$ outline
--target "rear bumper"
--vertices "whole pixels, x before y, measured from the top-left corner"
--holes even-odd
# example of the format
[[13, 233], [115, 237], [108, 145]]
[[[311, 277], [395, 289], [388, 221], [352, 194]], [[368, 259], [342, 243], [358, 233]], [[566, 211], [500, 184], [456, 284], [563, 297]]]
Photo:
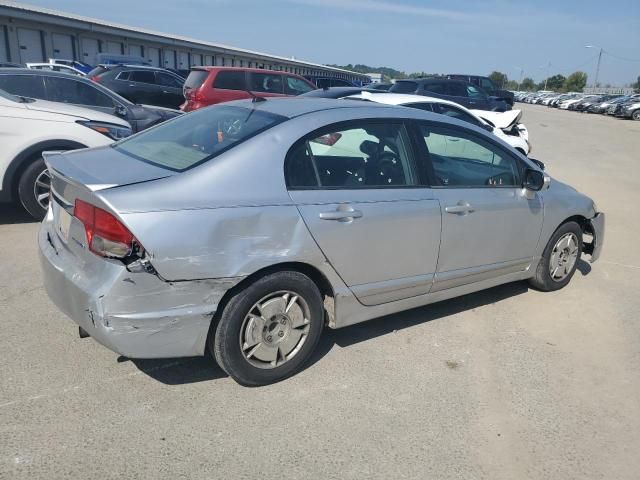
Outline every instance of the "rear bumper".
[[597, 261], [601, 253], [605, 236], [605, 214], [601, 212], [596, 214], [593, 218], [589, 220], [592, 236], [593, 234], [593, 241], [589, 248], [590, 252], [586, 252], [591, 254], [591, 263]]
[[49, 218], [42, 223], [38, 237], [40, 258], [46, 292], [56, 306], [102, 345], [115, 352], [131, 358], [156, 358], [179, 357], [203, 355], [210, 324], [222, 295], [240, 279], [205, 280], [169, 283], [161, 280], [155, 275], [147, 273], [130, 273], [120, 261], [106, 260], [88, 253], [82, 260], [67, 248], [51, 227], [53, 221]]

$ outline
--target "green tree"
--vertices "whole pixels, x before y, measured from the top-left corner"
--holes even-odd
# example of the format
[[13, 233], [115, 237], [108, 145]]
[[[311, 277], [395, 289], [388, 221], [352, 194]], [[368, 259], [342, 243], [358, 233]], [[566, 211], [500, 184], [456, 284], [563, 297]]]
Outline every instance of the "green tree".
[[[547, 90], [551, 90], [558, 91], [562, 89], [566, 81], [566, 77], [560, 74], [557, 74], [547, 78], [546, 83]], [[543, 85], [546, 82], [542, 82]]]
[[489, 76], [489, 77], [498, 88], [502, 88], [506, 83], [508, 79], [507, 75], [501, 72], [497, 71], [493, 71]]
[[517, 90], [518, 88], [518, 82], [515, 80], [509, 80], [505, 83], [505, 87], [504, 88], [508, 90]]
[[587, 74], [581, 71], [577, 71], [569, 75], [566, 79], [563, 87], [565, 91], [572, 92], [572, 91], [579, 92], [583, 90], [587, 83]]
[[535, 89], [535, 83], [533, 79], [529, 77], [525, 77], [527, 78], [524, 78], [520, 85], [520, 89], [522, 90], [531, 91]]

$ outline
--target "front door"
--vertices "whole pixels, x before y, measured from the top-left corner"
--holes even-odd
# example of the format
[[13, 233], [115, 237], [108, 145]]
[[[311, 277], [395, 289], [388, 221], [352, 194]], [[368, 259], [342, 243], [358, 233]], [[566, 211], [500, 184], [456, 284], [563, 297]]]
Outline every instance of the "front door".
[[[428, 155], [434, 194], [442, 208], [442, 237], [436, 277], [433, 291], [442, 290], [525, 270], [532, 261], [541, 230], [543, 219], [543, 206], [541, 196], [523, 190], [521, 178], [523, 167], [517, 157], [501, 147], [468, 130], [452, 126], [445, 128], [424, 124], [419, 129]], [[442, 153], [442, 146], [452, 139], [456, 139], [457, 149], [454, 154], [448, 152]]]
[[433, 190], [420, 185], [406, 129], [402, 122], [378, 122], [361, 120], [350, 122], [318, 132], [299, 142], [287, 158], [285, 173], [291, 197], [296, 204], [309, 230], [330, 263], [362, 304], [374, 305], [428, 293], [431, 288], [436, 267], [440, 239], [441, 215], [439, 203], [434, 197]]

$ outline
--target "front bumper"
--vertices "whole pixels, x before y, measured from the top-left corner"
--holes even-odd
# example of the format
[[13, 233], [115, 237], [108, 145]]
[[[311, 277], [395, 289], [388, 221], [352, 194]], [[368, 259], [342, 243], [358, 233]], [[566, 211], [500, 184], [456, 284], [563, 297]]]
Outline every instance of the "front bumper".
[[593, 236], [593, 240], [591, 244], [585, 245], [585, 253], [591, 254], [591, 263], [597, 261], [602, 251], [605, 235], [605, 214], [599, 211], [593, 218], [589, 220], [589, 233]]
[[210, 324], [222, 295], [241, 279], [229, 279], [190, 281], [168, 283], [149, 273], [132, 273], [119, 261], [107, 260], [89, 253], [82, 258], [72, 252], [59, 238], [52, 227], [52, 219], [45, 219], [40, 229], [38, 238], [40, 258], [46, 291], [55, 305], [97, 341], [114, 352], [132, 358], [156, 358], [179, 357], [203, 355]]

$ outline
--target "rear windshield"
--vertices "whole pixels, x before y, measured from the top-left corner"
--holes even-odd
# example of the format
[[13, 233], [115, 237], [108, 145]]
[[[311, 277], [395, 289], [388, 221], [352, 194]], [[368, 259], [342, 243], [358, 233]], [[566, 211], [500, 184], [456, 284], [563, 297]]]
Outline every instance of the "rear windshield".
[[416, 91], [418, 86], [416, 82], [410, 81], [397, 81], [390, 89], [391, 92], [398, 93], [412, 93]]
[[199, 70], [192, 70], [189, 74], [185, 82], [184, 87], [186, 89], [198, 89], [204, 82], [208, 76], [209, 73], [207, 71]]
[[285, 117], [249, 108], [225, 106], [213, 106], [184, 115], [127, 139], [114, 145], [113, 147], [142, 161], [174, 171], [184, 171], [208, 160], [261, 132], [285, 120]]

